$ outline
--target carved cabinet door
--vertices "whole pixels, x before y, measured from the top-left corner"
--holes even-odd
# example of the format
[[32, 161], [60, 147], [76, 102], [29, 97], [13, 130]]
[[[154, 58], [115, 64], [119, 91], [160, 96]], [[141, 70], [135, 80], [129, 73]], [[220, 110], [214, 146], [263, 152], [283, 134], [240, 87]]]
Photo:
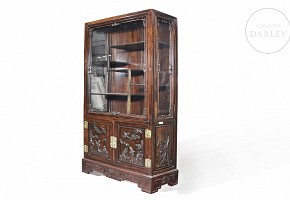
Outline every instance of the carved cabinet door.
[[146, 141], [145, 134], [146, 126], [141, 124], [118, 124], [116, 125], [117, 133], [117, 140], [118, 142], [116, 154], [116, 164], [125, 166], [124, 165], [130, 168], [137, 169], [143, 168], [144, 170], [145, 162], [145, 151]]
[[99, 120], [90, 120], [89, 119], [87, 128], [85, 132], [85, 157], [97, 160], [100, 160], [108, 162], [112, 162], [112, 151], [110, 147], [110, 137], [112, 129], [112, 124], [108, 122], [103, 122]]

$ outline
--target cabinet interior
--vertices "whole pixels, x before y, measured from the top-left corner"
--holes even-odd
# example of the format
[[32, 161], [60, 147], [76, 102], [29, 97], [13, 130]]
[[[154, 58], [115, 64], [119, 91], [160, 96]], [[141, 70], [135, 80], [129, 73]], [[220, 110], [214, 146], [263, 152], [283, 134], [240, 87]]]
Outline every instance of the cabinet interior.
[[142, 115], [144, 112], [144, 99], [146, 87], [145, 76], [146, 71], [145, 68], [146, 67], [144, 51], [146, 43], [145, 44], [144, 20], [137, 20], [132, 22], [116, 23], [111, 26], [93, 29], [91, 33], [91, 64], [89, 67], [88, 76], [89, 92], [89, 108], [91, 112], [100, 111], [111, 112], [116, 114], [121, 113], [127, 114]]

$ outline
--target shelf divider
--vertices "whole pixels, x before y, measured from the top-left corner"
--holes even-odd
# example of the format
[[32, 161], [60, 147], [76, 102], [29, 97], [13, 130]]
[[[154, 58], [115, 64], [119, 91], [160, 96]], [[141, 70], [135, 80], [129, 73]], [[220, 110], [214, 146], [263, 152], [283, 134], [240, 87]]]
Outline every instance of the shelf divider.
[[159, 49], [168, 48], [171, 46], [167, 43], [159, 41], [158, 43]]
[[144, 50], [144, 46], [145, 42], [143, 41], [139, 41], [141, 42], [136, 42], [121, 44], [108, 46], [111, 48], [113, 48], [120, 49], [130, 51], [137, 51]]
[[[127, 93], [91, 93], [91, 95], [100, 95], [115, 96], [128, 96], [130, 94]], [[144, 96], [144, 94], [139, 93], [141, 94], [132, 94], [131, 92], [130, 96], [131, 94], [131, 98], [133, 96]]]
[[128, 79], [127, 86], [128, 90], [127, 103], [127, 114], [130, 114], [131, 112], [131, 86], [130, 88], [131, 82], [131, 69], [128, 69]]

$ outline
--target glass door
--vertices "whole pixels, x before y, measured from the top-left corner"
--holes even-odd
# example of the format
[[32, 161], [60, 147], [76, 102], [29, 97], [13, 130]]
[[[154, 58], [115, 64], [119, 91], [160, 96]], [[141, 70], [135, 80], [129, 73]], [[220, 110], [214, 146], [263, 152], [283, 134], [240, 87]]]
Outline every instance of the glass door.
[[145, 78], [146, 68], [145, 51], [144, 51], [146, 43], [145, 38], [145, 19], [121, 23], [115, 23], [109, 26], [97, 28], [94, 28], [91, 32], [91, 40], [90, 63], [88, 67], [88, 112], [109, 112], [113, 114], [141, 115], [145, 114], [145, 100], [146, 83]]
[[171, 117], [173, 108], [172, 109], [173, 96], [172, 92], [173, 86], [172, 87], [173, 81], [172, 82], [173, 75], [172, 44], [171, 23], [158, 17], [158, 33], [157, 48], [158, 46], [157, 53], [157, 60], [158, 82], [158, 116], [165, 117]]

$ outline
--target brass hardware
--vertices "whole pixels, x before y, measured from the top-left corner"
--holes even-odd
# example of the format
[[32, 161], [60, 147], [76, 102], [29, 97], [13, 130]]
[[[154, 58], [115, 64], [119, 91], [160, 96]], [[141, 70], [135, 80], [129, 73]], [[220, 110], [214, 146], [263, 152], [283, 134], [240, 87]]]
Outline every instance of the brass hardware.
[[151, 138], [151, 130], [147, 129], [145, 129], [145, 137], [147, 138]]
[[88, 121], [84, 121], [84, 129], [88, 129]]
[[117, 138], [113, 136], [111, 136], [110, 139], [110, 144], [111, 148], [115, 148], [116, 150], [117, 146]]
[[88, 145], [84, 145], [84, 152], [87, 153], [88, 151]]
[[147, 168], [151, 168], [151, 159], [145, 159], [145, 167]]

